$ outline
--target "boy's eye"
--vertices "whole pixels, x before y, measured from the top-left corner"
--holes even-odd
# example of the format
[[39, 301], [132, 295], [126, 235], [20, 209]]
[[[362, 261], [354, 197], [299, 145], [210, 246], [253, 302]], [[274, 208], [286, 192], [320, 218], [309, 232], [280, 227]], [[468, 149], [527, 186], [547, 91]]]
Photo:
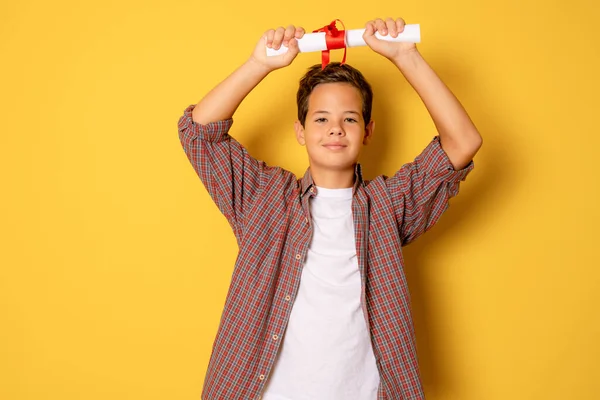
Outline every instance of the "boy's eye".
[[[358, 122], [355, 118], [351, 118], [349, 117], [344, 120], [347, 122], [354, 123]], [[322, 117], [317, 119], [316, 118], [315, 122], [322, 123], [327, 121], [327, 119]]]

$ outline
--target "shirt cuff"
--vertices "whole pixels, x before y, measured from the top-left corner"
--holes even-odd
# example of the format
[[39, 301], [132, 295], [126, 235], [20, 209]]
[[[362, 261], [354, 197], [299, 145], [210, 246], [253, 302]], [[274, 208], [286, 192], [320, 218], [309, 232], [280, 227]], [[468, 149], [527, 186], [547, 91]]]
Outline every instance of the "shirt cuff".
[[455, 183], [465, 180], [467, 175], [474, 169], [474, 163], [472, 159], [463, 169], [455, 170], [448, 156], [441, 146], [440, 138], [436, 135], [420, 156], [422, 158], [421, 163], [423, 165], [426, 172], [440, 177], [444, 181], [450, 183]]
[[233, 123], [233, 119], [231, 118], [214, 122], [211, 122], [207, 124], [199, 124], [193, 121], [192, 116], [192, 112], [196, 105], [190, 105], [185, 110], [179, 121], [179, 130], [188, 132], [192, 139], [195, 138], [206, 141], [217, 142], [224, 140], [228, 136], [228, 132]]

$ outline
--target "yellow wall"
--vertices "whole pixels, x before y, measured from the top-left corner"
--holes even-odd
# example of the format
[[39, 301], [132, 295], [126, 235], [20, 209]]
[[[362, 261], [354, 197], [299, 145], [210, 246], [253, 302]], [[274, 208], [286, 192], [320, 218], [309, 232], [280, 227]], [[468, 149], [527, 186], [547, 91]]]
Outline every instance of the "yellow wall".
[[[198, 399], [235, 258], [236, 245], [228, 224], [214, 206], [188, 162], [178, 142], [176, 124], [185, 106], [195, 102], [248, 56], [261, 33], [270, 27], [295, 23], [314, 30], [339, 17], [351, 28], [362, 27], [367, 17], [398, 15], [422, 27], [420, 50], [464, 104], [484, 136], [484, 146], [476, 159], [476, 168], [438, 226], [406, 250], [423, 376], [428, 399], [487, 400], [522, 399], [600, 399], [600, 355], [598, 226], [600, 219], [598, 100], [600, 61], [599, 6], [591, 0], [554, 1], [516, 0], [485, 2], [480, 0], [345, 2], [164, 1], [31, 1], [0, 4], [0, 266], [0, 400]], [[366, 49], [351, 49], [348, 62], [362, 70], [375, 87], [376, 138], [363, 160], [367, 177], [392, 172], [420, 152], [436, 131], [419, 99], [389, 62]], [[318, 53], [300, 55], [292, 67], [273, 73], [244, 103], [236, 116], [235, 134], [255, 156], [302, 174], [306, 165], [305, 153], [293, 138], [296, 81], [308, 66], [321, 61]]]

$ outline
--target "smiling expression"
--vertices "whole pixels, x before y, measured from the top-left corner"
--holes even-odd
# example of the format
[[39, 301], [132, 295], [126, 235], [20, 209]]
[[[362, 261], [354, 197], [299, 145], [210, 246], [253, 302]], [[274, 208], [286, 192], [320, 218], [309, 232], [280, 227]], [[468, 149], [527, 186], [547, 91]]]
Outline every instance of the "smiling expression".
[[300, 144], [306, 146], [311, 168], [345, 171], [354, 168], [357, 162], [362, 146], [367, 144], [372, 136], [374, 124], [371, 120], [366, 126], [362, 113], [363, 101], [359, 90], [350, 84], [346, 83], [324, 83], [316, 86], [310, 95], [308, 103], [308, 109], [304, 126], [297, 120], [295, 125], [297, 139]]

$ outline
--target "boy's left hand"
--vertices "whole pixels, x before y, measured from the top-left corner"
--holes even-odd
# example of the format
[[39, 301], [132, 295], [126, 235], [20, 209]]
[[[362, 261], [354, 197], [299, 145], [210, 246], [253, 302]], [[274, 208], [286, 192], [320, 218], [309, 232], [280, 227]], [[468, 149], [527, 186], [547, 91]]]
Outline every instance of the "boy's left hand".
[[398, 42], [390, 42], [378, 39], [375, 35], [376, 32], [383, 36], [390, 35], [395, 38], [404, 30], [405, 25], [405, 21], [401, 18], [394, 20], [388, 17], [385, 21], [379, 18], [374, 20], [367, 22], [365, 26], [365, 30], [363, 37], [368, 46], [376, 52], [391, 60], [395, 59], [416, 50], [416, 43]]

